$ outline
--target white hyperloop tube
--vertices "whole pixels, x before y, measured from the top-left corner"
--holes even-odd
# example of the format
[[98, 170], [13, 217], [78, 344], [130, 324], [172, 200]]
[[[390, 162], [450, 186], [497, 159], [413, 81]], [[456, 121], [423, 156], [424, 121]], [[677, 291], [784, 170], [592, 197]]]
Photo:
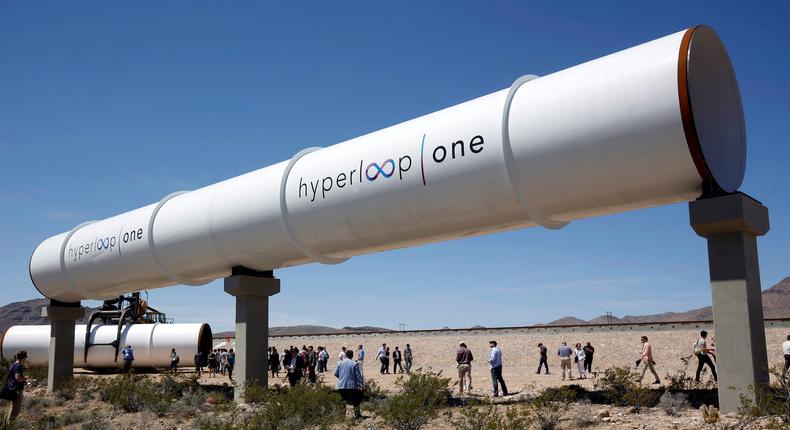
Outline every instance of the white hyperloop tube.
[[539, 78], [522, 78], [506, 89], [322, 149], [300, 151], [293, 159], [198, 189], [49, 238], [36, 247], [30, 262], [31, 280], [45, 297], [64, 302], [112, 298], [125, 292], [164, 287], [178, 283], [200, 284], [229, 275], [235, 265], [261, 271], [313, 262], [336, 263], [356, 255], [539, 225], [556, 229], [573, 220], [695, 199], [708, 190], [735, 192], [743, 181], [746, 153], [745, 127], [739, 91], [732, 66], [720, 39], [711, 28], [698, 26]]
[[[212, 333], [210, 327], [205, 323], [183, 324], [129, 324], [121, 329], [120, 349], [127, 345], [131, 345], [134, 353], [133, 367], [146, 368], [169, 368], [171, 348], [175, 348], [181, 359], [181, 363], [192, 363], [192, 358], [196, 352], [201, 351], [206, 358], [212, 347]], [[4, 335], [0, 349], [2, 356], [10, 360], [16, 352], [23, 350], [28, 353], [28, 363], [32, 365], [47, 365], [51, 329], [49, 325], [17, 325], [9, 328]], [[86, 325], [77, 325], [75, 329], [74, 352], [74, 367], [96, 369], [121, 367], [122, 363], [121, 354], [115, 360], [115, 348], [108, 345], [95, 345], [88, 348], [87, 362], [84, 354]], [[91, 344], [108, 344], [116, 340], [117, 332], [117, 324], [93, 326], [89, 340]]]

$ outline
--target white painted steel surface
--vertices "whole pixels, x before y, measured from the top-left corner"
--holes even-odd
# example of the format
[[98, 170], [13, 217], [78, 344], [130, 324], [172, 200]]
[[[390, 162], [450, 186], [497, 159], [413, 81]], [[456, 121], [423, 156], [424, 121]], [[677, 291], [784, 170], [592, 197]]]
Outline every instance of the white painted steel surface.
[[[201, 346], [205, 357], [211, 347], [211, 330], [207, 324], [156, 324], [127, 324], [122, 330], [120, 349], [127, 345], [132, 345], [135, 359], [133, 363], [134, 367], [151, 368], [169, 368], [171, 348], [175, 348], [180, 356], [180, 365], [192, 365], [194, 355]], [[23, 350], [28, 351], [28, 363], [32, 365], [47, 365], [50, 340], [50, 325], [17, 325], [9, 328], [2, 339], [2, 355], [9, 359], [18, 351]], [[76, 325], [74, 345], [74, 368], [117, 368], [123, 364], [120, 352], [117, 363], [114, 359], [115, 351], [112, 346], [92, 346], [89, 350], [87, 364], [84, 360], [85, 325]], [[110, 343], [116, 339], [117, 325], [101, 325], [92, 327], [91, 336], [91, 343]]]
[[320, 150], [300, 152], [298, 157], [186, 193], [49, 238], [36, 248], [30, 262], [31, 279], [44, 297], [67, 302], [89, 299], [108, 299], [125, 292], [183, 284], [199, 285], [229, 275], [233, 265], [265, 270], [314, 262], [336, 263], [357, 255], [537, 225], [558, 228], [572, 220], [694, 199], [702, 193], [704, 181], [734, 192], [742, 181], [745, 163], [745, 129], [738, 87], [727, 54], [715, 33], [707, 27], [696, 27], [533, 80], [522, 79], [518, 85]]

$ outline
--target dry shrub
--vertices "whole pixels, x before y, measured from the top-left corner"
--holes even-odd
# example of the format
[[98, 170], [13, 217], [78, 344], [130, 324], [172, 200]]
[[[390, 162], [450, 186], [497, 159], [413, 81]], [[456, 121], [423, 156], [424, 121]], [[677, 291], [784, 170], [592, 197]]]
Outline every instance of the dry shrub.
[[378, 413], [387, 425], [397, 430], [419, 430], [432, 420], [437, 417], [440, 408], [447, 405], [451, 397], [449, 389], [450, 378], [441, 377], [441, 372], [435, 373], [418, 369], [407, 377], [401, 376], [396, 380], [396, 385], [401, 388], [401, 392], [388, 398], [379, 409]]

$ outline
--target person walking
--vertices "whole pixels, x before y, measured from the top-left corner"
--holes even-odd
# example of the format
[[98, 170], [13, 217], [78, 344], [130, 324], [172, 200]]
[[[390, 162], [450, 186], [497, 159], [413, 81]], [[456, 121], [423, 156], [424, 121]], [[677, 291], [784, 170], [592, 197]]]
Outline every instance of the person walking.
[[585, 362], [585, 353], [582, 347], [581, 343], [576, 343], [575, 348], [575, 357], [574, 359], [577, 365], [577, 369], [579, 373], [579, 379], [586, 379]]
[[541, 343], [538, 344], [539, 352], [539, 357], [540, 355], [538, 368], [535, 374], [540, 374], [541, 368], [545, 366], [545, 374], [550, 375], [547, 360], [547, 348]]
[[707, 331], [703, 330], [700, 333], [700, 338], [694, 343], [694, 353], [698, 360], [698, 364], [695, 377], [695, 382], [700, 383], [701, 372], [705, 364], [707, 364], [711, 371], [714, 380], [717, 381], [717, 374], [715, 365], [710, 357], [711, 355], [715, 358], [715, 348], [707, 346]]
[[171, 349], [170, 358], [170, 370], [173, 374], [178, 373], [178, 364], [180, 359], [174, 347]]
[[329, 356], [329, 354], [325, 347], [319, 345], [318, 362], [319, 373], [323, 373], [327, 371], [327, 367]]
[[584, 364], [584, 368], [587, 374], [593, 373], [591, 368], [595, 349], [591, 344], [592, 343], [588, 341], [584, 347], [585, 359]]
[[377, 356], [376, 356], [379, 360], [381, 364], [380, 369], [380, 374], [384, 374], [387, 369], [386, 356], [386, 351], [387, 347], [385, 342], [382, 345], [377, 352]]
[[27, 352], [23, 350], [16, 353], [14, 362], [9, 369], [5, 384], [0, 393], [0, 398], [11, 401], [11, 406], [5, 421], [11, 422], [15, 421], [21, 411], [24, 395], [24, 389], [28, 381], [24, 374], [25, 363], [27, 359]]
[[208, 367], [208, 369], [210, 377], [214, 378], [216, 375], [218, 366], [217, 361], [217, 357], [216, 350], [213, 350], [209, 352], [207, 361]]
[[503, 359], [501, 350], [498, 347], [496, 341], [492, 340], [489, 343], [490, 348], [488, 362], [490, 368], [493, 387], [493, 397], [498, 397], [498, 385], [501, 384], [503, 396], [509, 396], [508, 391], [504, 380], [502, 374]]
[[310, 345], [307, 350], [307, 354], [306, 355], [307, 359], [308, 377], [309, 382], [314, 383], [317, 379], [316, 374], [317, 358], [317, 354], [314, 349], [312, 345]]
[[359, 363], [352, 360], [354, 356], [353, 350], [349, 349], [346, 353], [344, 359], [339, 362], [335, 371], [335, 376], [338, 380], [336, 388], [340, 395], [347, 405], [353, 405], [354, 418], [361, 418], [360, 404], [364, 387], [364, 380], [359, 368]]
[[286, 367], [288, 373], [288, 377], [289, 383], [291, 387], [295, 386], [301, 380], [303, 376], [304, 362], [302, 358], [299, 353], [298, 349], [293, 348], [289, 356], [289, 362]]
[[385, 373], [388, 374], [390, 373], [389, 369], [390, 359], [390, 355], [391, 355], [389, 347], [386, 347], [385, 354], [385, 364], [384, 362]]
[[463, 395], [465, 390], [469, 394], [472, 389], [471, 368], [471, 364], [473, 360], [473, 355], [471, 351], [464, 342], [460, 342], [456, 355], [456, 359], [459, 378], [459, 390], [461, 395]]
[[279, 353], [276, 348], [277, 347], [272, 347], [272, 350], [270, 354], [269, 363], [271, 373], [272, 377], [279, 376], [280, 361], [280, 357]]
[[638, 382], [641, 383], [648, 369], [649, 369], [655, 378], [654, 384], [661, 384], [660, 379], [654, 367], [655, 363], [653, 359], [652, 348], [648, 341], [648, 336], [642, 336], [641, 339], [642, 345], [640, 353], [640, 357], [637, 363], [641, 370]]
[[341, 352], [339, 353], [338, 360], [341, 361], [345, 358], [346, 348], [344, 345], [341, 349]]
[[413, 352], [410, 346], [411, 345], [407, 343], [404, 352], [405, 365], [406, 364], [405, 370], [407, 374], [411, 374], [410, 370], [411, 370], [413, 363]]
[[783, 378], [783, 379], [787, 379], [787, 373], [790, 368], [790, 335], [788, 335], [786, 341], [782, 343], [782, 348], [784, 357]]
[[235, 353], [233, 348], [231, 348], [228, 353], [227, 358], [227, 363], [226, 367], [227, 367], [228, 376], [231, 382], [234, 382], [233, 377], [232, 375], [235, 364]]
[[396, 346], [395, 349], [392, 354], [393, 362], [393, 374], [398, 373], [398, 368], [400, 368], [400, 373], [404, 373], [404, 370], [402, 364], [402, 352], [400, 351], [398, 346]]
[[194, 356], [195, 372], [199, 377], [202, 373], [202, 355], [201, 351], [198, 350]]
[[568, 346], [567, 342], [563, 341], [560, 346], [557, 353], [560, 358], [560, 362], [562, 373], [562, 380], [566, 380], [566, 370], [567, 370], [569, 379], [572, 380], [574, 379], [572, 373], [571, 358], [574, 354], [573, 349]]
[[122, 352], [123, 366], [122, 373], [130, 373], [134, 359], [134, 355], [133, 350], [131, 345], [127, 345]]
[[222, 349], [220, 353], [220, 358], [219, 362], [220, 368], [220, 373], [224, 376], [226, 372], [227, 368], [228, 358], [228, 354], [227, 350], [223, 349]]
[[359, 365], [359, 369], [364, 379], [364, 373], [365, 355], [365, 351], [363, 347], [364, 346], [360, 344], [359, 346], [358, 344], [357, 357], [356, 361]]

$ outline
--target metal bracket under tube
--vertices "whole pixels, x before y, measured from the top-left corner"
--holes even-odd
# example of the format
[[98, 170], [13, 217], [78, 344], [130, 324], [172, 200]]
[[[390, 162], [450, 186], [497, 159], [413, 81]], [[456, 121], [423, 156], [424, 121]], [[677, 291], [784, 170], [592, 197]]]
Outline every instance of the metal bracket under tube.
[[292, 243], [302, 254], [319, 263], [332, 265], [341, 263], [349, 259], [347, 257], [343, 258], [339, 258], [323, 255], [313, 250], [309, 247], [299, 238], [290, 222], [290, 218], [287, 206], [286, 193], [286, 187], [288, 178], [291, 170], [298, 160], [309, 153], [322, 149], [319, 147], [310, 147], [302, 150], [295, 154], [289, 162], [283, 173], [280, 186], [280, 204], [281, 220]]
[[540, 78], [536, 75], [524, 75], [517, 79], [511, 86], [506, 98], [503, 111], [502, 124], [502, 143], [504, 155], [505, 169], [508, 176], [511, 187], [522, 210], [534, 221], [539, 225], [549, 229], [560, 229], [566, 226], [569, 222], [554, 220], [545, 215], [533, 205], [529, 201], [525, 195], [518, 186], [515, 170], [515, 159], [510, 141], [509, 124], [509, 117], [512, 101], [519, 88], [524, 84], [534, 79]]

